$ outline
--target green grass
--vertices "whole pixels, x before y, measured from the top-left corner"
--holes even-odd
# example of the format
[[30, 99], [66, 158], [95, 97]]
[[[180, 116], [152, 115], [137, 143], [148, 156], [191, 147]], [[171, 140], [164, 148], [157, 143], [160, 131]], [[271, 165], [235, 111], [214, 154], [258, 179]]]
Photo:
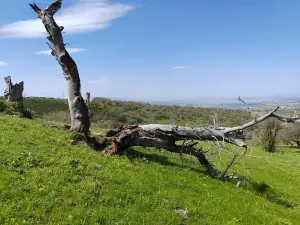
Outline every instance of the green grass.
[[[109, 156], [102, 153], [98, 153], [85, 146], [71, 146], [69, 142], [71, 134], [66, 131], [47, 128], [42, 126], [42, 121], [38, 120], [33, 121], [0, 114], [0, 224], [134, 224], [138, 225], [147, 224], [177, 225], [184, 224], [252, 224], [300, 224], [300, 194], [299, 190], [300, 184], [299, 172], [300, 160], [299, 150], [281, 149], [283, 153], [275, 154], [270, 154], [263, 152], [258, 148], [254, 148], [248, 153], [252, 156], [271, 157], [272, 168], [265, 159], [249, 157], [241, 161], [237, 169], [242, 174], [246, 174], [242, 168], [253, 167], [257, 169], [252, 171], [252, 179], [266, 185], [245, 184], [238, 188], [232, 183], [224, 182], [210, 178], [196, 162], [187, 155], [183, 162], [178, 155], [156, 150], [137, 147], [128, 150], [126, 155], [118, 156]], [[188, 213], [186, 218], [174, 210], [176, 208], [187, 209]], [[289, 168], [288, 163], [294, 166]]]

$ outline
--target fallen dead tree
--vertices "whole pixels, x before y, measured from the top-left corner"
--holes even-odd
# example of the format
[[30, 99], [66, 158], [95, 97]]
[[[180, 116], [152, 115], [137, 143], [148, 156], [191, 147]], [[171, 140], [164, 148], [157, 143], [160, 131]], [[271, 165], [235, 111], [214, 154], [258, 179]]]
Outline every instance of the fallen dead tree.
[[201, 147], [198, 147], [198, 141], [210, 141], [228, 143], [247, 149], [247, 146], [245, 142], [246, 136], [243, 131], [248, 128], [253, 126], [269, 118], [273, 117], [285, 122], [298, 122], [300, 121], [298, 117], [284, 117], [275, 113], [279, 108], [279, 107], [266, 114], [243, 125], [235, 127], [224, 127], [220, 128], [208, 127], [198, 127], [194, 128], [172, 125], [153, 124], [143, 125], [121, 126], [118, 128], [108, 131], [105, 139], [97, 145], [98, 150], [111, 154], [117, 154], [132, 146], [154, 147], [160, 149], [164, 149], [171, 152], [191, 155], [197, 158], [200, 164], [205, 167], [208, 172], [214, 177], [225, 177], [228, 170], [233, 164], [238, 154], [235, 154], [233, 159], [223, 172], [214, 167], [214, 165], [207, 159], [206, 154]]

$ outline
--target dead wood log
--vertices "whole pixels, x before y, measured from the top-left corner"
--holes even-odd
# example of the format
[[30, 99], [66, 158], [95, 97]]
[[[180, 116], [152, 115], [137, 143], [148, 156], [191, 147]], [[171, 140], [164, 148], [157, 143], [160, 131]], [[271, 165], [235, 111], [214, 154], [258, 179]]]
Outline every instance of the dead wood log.
[[[165, 125], [151, 125], [141, 125], [125, 126], [121, 126], [117, 129], [111, 130], [107, 133], [107, 137], [111, 137], [110, 141], [106, 139], [102, 144], [104, 148], [104, 152], [111, 154], [116, 154], [132, 146], [136, 146], [153, 147], [166, 150], [171, 152], [183, 154], [187, 154], [195, 156], [201, 164], [201, 165], [205, 166], [207, 170], [213, 177], [217, 176], [217, 172], [214, 167], [205, 156], [201, 149], [194, 148], [197, 143], [187, 144], [188, 145], [181, 144], [183, 145], [176, 144], [176, 140], [182, 140], [184, 136], [188, 137], [191, 133], [184, 131], [185, 127], [181, 127]], [[192, 139], [196, 139], [194, 135]]]
[[62, 32], [64, 28], [63, 26], [58, 26], [54, 19], [54, 14], [60, 9], [62, 4], [62, 0], [57, 0], [46, 9], [42, 10], [35, 4], [29, 4], [36, 13], [38, 17], [42, 22], [48, 34], [47, 38], [51, 43], [47, 43], [52, 51], [51, 50], [51, 54], [56, 57], [56, 59], [62, 68], [67, 82], [68, 90], [68, 102], [71, 119], [71, 130], [77, 132], [87, 134], [89, 133], [90, 124], [88, 108], [81, 94], [81, 85], [80, 78], [77, 66], [75, 62], [66, 50], [62, 35]]

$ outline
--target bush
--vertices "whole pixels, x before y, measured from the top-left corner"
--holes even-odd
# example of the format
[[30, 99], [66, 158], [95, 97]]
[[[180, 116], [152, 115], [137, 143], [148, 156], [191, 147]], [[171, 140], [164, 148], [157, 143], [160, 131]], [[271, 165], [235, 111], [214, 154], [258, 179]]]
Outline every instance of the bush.
[[3, 113], [10, 115], [19, 115], [20, 113], [21, 108], [21, 104], [16, 102], [9, 102], [2, 100], [0, 100], [0, 112]]
[[20, 117], [32, 119], [33, 117], [34, 111], [29, 109], [24, 109], [22, 103], [16, 102], [8, 102], [2, 99], [0, 99], [0, 112], [5, 114], [12, 115], [19, 115]]

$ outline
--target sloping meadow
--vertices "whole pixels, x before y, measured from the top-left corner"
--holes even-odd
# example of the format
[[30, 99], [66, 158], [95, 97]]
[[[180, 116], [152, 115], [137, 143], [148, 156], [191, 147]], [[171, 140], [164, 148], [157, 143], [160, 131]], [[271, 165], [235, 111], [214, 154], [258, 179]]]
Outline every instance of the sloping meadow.
[[253, 148], [251, 154], [236, 168], [240, 173], [245, 175], [245, 168], [252, 168], [251, 173], [252, 184], [242, 184], [239, 189], [232, 183], [215, 180], [208, 176], [195, 160], [188, 157], [181, 159], [179, 155], [137, 147], [130, 148], [123, 156], [111, 156], [96, 152], [85, 146], [70, 146], [70, 138], [72, 134], [68, 132], [42, 126], [43, 121], [22, 119], [16, 116], [0, 115], [0, 168], [1, 172], [0, 189], [0, 224], [252, 224], [300, 224], [300, 218], [299, 169], [300, 155], [299, 151], [284, 149], [281, 154], [273, 155], [268, 162], [264, 159], [271, 156], [257, 148]]

